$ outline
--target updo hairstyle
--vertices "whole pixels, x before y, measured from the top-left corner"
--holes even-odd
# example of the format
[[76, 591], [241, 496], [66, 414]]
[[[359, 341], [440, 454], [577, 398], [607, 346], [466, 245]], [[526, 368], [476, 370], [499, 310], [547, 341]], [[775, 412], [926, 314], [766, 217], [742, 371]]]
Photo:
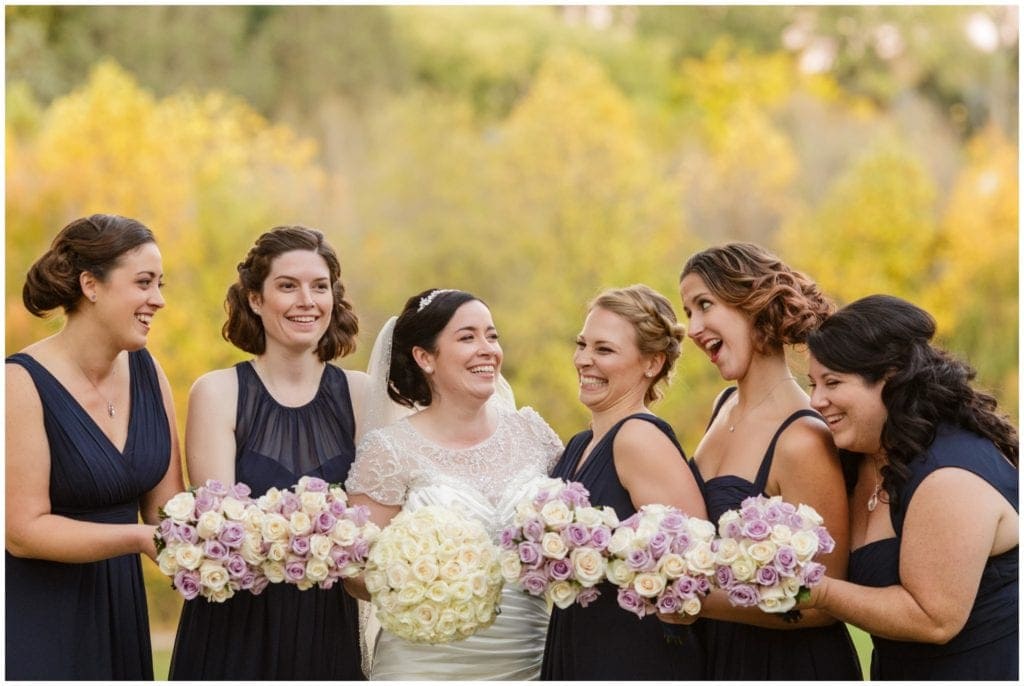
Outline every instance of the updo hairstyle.
[[645, 394], [645, 403], [650, 404], [663, 397], [662, 382], [668, 385], [675, 362], [679, 358], [685, 329], [678, 321], [670, 302], [663, 296], [646, 285], [636, 284], [625, 288], [607, 290], [598, 295], [588, 306], [588, 312], [598, 307], [621, 316], [633, 326], [636, 336], [636, 342], [641, 353], [645, 355], [664, 354], [665, 362], [653, 377]]
[[22, 294], [23, 304], [33, 316], [42, 317], [48, 312], [61, 306], [67, 315], [77, 310], [83, 296], [80, 279], [82, 273], [89, 272], [101, 282], [105, 281], [109, 273], [118, 266], [122, 255], [147, 243], [156, 243], [151, 230], [135, 219], [109, 214], [95, 214], [69, 222], [57, 235], [48, 250], [28, 270]]
[[432, 399], [432, 393], [427, 375], [415, 361], [412, 351], [414, 347], [419, 347], [436, 354], [437, 350], [436, 344], [438, 336], [463, 304], [480, 299], [462, 290], [431, 288], [409, 298], [395, 324], [389, 373], [388, 395], [397, 403], [409, 408], [430, 406]]
[[754, 349], [762, 354], [786, 344], [797, 344], [805, 342], [810, 331], [816, 328], [835, 309], [833, 304], [822, 292], [816, 283], [806, 275], [789, 267], [776, 256], [760, 246], [752, 243], [735, 242], [703, 250], [691, 256], [682, 270], [680, 280], [692, 273], [701, 277], [714, 296], [723, 302], [744, 312], [752, 319]]
[[334, 249], [328, 244], [320, 231], [302, 226], [277, 226], [262, 234], [241, 263], [237, 264], [238, 280], [228, 288], [225, 303], [227, 319], [222, 328], [222, 336], [241, 350], [256, 355], [264, 354], [266, 347], [266, 335], [261, 318], [252, 311], [249, 300], [249, 294], [261, 294], [265, 281], [270, 273], [273, 260], [287, 252], [298, 250], [314, 251], [324, 259], [328, 267], [333, 298], [330, 324], [318, 343], [317, 354], [321, 361], [326, 362], [355, 351], [358, 319], [351, 305], [345, 298], [345, 288], [340, 278], [340, 264]]

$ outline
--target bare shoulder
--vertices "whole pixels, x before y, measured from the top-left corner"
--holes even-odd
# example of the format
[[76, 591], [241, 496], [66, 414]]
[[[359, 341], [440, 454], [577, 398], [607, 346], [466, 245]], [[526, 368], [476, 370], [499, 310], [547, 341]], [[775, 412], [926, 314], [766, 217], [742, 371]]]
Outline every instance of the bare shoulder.
[[192, 385], [189, 396], [189, 403], [201, 403], [206, 407], [213, 409], [220, 405], [228, 407], [234, 410], [238, 391], [237, 371], [233, 367], [209, 372], [199, 377]]
[[821, 468], [822, 463], [837, 462], [838, 457], [831, 433], [826, 425], [820, 418], [807, 416], [797, 419], [782, 432], [776, 445], [775, 460], [787, 472], [792, 469]]
[[633, 455], [654, 457], [668, 449], [674, 452], [678, 452], [666, 434], [654, 423], [638, 418], [634, 418], [626, 421], [619, 430], [614, 441], [614, 449], [616, 454], [621, 452]]
[[35, 407], [41, 407], [41, 402], [35, 384], [27, 369], [19, 364], [7, 362], [6, 367], [6, 402], [8, 408], [18, 407], [19, 411]]
[[363, 393], [370, 383], [370, 378], [368, 374], [362, 371], [345, 369], [339, 367], [345, 375], [351, 391], [355, 393]]

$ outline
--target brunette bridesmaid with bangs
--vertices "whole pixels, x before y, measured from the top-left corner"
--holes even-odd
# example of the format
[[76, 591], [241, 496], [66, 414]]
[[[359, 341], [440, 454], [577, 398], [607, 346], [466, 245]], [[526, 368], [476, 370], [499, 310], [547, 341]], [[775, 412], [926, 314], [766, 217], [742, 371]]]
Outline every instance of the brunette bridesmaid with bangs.
[[[695, 473], [712, 522], [750, 496], [780, 496], [789, 503], [810, 505], [818, 511], [836, 542], [835, 550], [822, 559], [831, 577], [846, 577], [848, 549], [848, 512], [845, 481], [829, 429], [787, 366], [784, 346], [806, 342], [808, 334], [834, 309], [814, 282], [761, 247], [750, 243], [732, 243], [698, 252], [689, 258], [681, 274], [680, 295], [689, 324], [688, 336], [718, 369], [723, 379], [736, 384], [725, 389], [716, 400], [709, 425], [694, 454]], [[861, 674], [855, 651], [845, 626], [823, 611], [804, 611], [796, 623], [754, 608], [733, 608], [722, 591], [712, 591], [705, 603], [700, 624], [706, 624], [709, 680], [860, 680]]]

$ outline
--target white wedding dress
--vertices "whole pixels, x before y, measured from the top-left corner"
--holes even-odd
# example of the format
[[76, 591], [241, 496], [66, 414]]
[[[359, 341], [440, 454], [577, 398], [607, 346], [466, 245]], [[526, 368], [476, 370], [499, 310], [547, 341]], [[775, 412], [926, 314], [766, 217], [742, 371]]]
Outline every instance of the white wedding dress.
[[[499, 531], [513, 521], [516, 505], [528, 492], [532, 483], [544, 478], [563, 447], [556, 434], [535, 411], [527, 407], [517, 411], [501, 408], [495, 432], [485, 441], [467, 449], [450, 449], [431, 442], [416, 431], [407, 418], [367, 434], [361, 442], [345, 485], [348, 494], [362, 493], [384, 505], [402, 505], [404, 510], [413, 510], [429, 505], [455, 506], [481, 522], [497, 543]], [[369, 676], [373, 680], [531, 680], [539, 676], [549, 616], [543, 599], [528, 595], [508, 583], [502, 591], [501, 610], [493, 625], [460, 641], [439, 645], [415, 644], [382, 630], [377, 638]]]

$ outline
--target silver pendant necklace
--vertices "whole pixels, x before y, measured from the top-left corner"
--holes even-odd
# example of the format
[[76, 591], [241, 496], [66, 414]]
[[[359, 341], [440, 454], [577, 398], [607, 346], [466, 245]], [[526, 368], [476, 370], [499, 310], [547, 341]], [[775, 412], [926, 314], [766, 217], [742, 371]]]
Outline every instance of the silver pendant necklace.
[[113, 403], [101, 392], [96, 384], [84, 371], [84, 370], [78, 362], [72, 358], [82, 375], [92, 386], [96, 392], [106, 404], [106, 411], [109, 418], [114, 418], [116, 414], [116, 409]]

